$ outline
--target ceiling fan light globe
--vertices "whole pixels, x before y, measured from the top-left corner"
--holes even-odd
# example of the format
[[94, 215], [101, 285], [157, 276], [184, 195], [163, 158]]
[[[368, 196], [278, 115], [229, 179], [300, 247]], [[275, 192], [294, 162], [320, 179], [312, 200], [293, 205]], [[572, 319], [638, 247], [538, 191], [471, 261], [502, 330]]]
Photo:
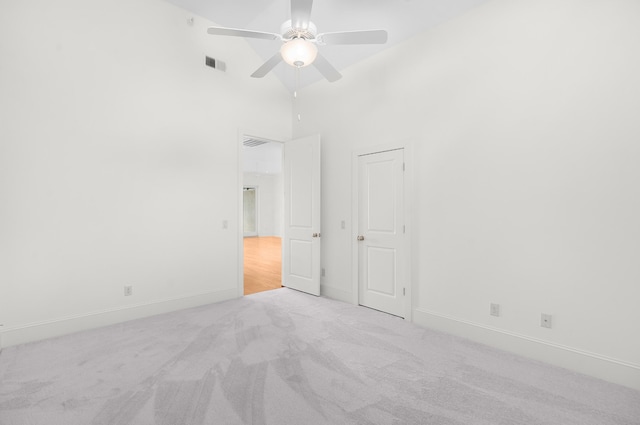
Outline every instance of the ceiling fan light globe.
[[295, 67], [304, 67], [313, 63], [317, 56], [318, 51], [317, 46], [313, 43], [301, 38], [296, 38], [283, 44], [280, 50], [281, 55], [284, 61], [288, 64]]

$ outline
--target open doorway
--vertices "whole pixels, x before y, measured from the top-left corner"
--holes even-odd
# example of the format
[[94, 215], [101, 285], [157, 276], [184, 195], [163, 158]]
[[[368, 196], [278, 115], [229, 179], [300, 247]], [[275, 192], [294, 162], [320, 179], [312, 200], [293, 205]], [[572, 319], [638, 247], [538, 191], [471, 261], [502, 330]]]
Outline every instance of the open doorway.
[[282, 143], [246, 136], [243, 139], [243, 215], [244, 283], [244, 295], [280, 288], [282, 285], [281, 266], [282, 256], [282, 240], [284, 221], [284, 203], [282, 149]]

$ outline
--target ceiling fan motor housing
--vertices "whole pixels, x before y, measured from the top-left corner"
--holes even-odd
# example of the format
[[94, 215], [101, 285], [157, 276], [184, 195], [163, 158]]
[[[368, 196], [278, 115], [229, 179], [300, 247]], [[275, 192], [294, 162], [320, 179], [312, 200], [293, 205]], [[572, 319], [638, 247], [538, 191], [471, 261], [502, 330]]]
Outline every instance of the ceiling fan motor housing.
[[307, 28], [292, 28], [292, 20], [288, 20], [281, 25], [280, 32], [284, 40], [290, 40], [296, 38], [302, 38], [306, 40], [314, 40], [316, 36], [317, 32], [317, 28], [313, 22], [308, 22]]

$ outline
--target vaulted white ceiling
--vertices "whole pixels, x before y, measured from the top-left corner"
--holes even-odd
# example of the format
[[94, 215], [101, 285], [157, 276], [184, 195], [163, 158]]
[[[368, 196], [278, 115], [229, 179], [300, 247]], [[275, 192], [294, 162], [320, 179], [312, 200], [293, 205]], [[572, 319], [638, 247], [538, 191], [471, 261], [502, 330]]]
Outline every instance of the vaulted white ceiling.
[[[390, 36], [386, 45], [321, 46], [320, 51], [324, 57], [343, 73], [343, 79], [356, 77], [343, 71], [349, 66], [410, 37], [464, 13], [471, 8], [489, 0], [314, 0], [311, 19], [317, 27], [319, 33], [327, 32], [375, 29], [386, 29]], [[290, 18], [290, 0], [166, 0], [171, 3], [214, 22], [220, 26], [279, 33], [281, 24]], [[256, 40], [246, 40], [266, 62], [281, 46], [280, 41]], [[293, 90], [296, 80], [295, 69], [281, 62], [273, 71], [289, 90]], [[303, 87], [323, 78], [314, 67], [311, 66], [301, 69], [299, 77], [299, 86]], [[249, 76], [255, 69], [247, 69], [246, 72]]]

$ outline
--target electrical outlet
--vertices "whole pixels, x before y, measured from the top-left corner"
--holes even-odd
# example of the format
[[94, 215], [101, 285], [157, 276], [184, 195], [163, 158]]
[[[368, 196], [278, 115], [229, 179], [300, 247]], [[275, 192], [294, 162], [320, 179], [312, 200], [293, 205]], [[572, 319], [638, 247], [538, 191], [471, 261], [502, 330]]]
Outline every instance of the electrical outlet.
[[325, 277], [325, 268], [322, 268], [321, 271], [321, 277]]
[[124, 296], [131, 296], [132, 294], [132, 287], [131, 285], [127, 285], [125, 286], [124, 287]]
[[491, 303], [490, 306], [490, 315], [498, 317], [500, 316], [500, 306], [499, 304]]
[[341, 223], [341, 229], [345, 230], [344, 229], [346, 228], [346, 224], [345, 220], [342, 220]]
[[548, 314], [541, 314], [541, 327], [548, 328], [552, 328], [552, 315]]
[[222, 228], [224, 229], [228, 229], [228, 220], [223, 220], [222, 223]]

